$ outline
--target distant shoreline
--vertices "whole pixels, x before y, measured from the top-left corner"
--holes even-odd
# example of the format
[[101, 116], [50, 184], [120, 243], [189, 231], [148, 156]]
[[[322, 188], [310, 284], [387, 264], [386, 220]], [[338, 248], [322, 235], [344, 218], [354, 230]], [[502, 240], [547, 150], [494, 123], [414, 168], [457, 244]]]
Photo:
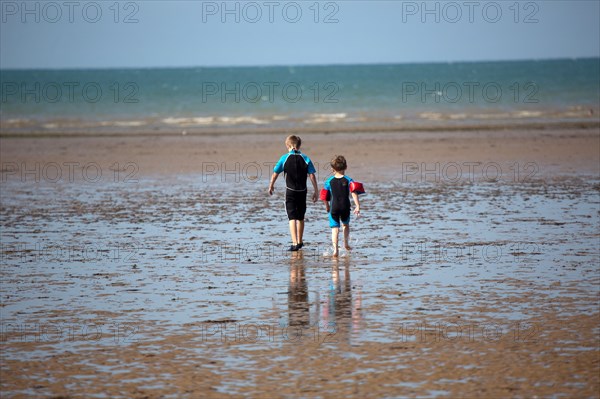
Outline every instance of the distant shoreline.
[[362, 125], [358, 124], [354, 125], [337, 124], [329, 126], [320, 125], [316, 126], [265, 127], [247, 126], [216, 128], [199, 128], [195, 127], [150, 129], [146, 128], [135, 128], [103, 130], [97, 129], [79, 129], [70, 131], [66, 129], [48, 130], [20, 130], [6, 131], [0, 128], [0, 138], [41, 138], [64, 137], [88, 137], [179, 136], [183, 135], [196, 136], [244, 135], [251, 134], [318, 133], [326, 134], [339, 133], [382, 133], [427, 132], [461, 132], [494, 131], [550, 130], [600, 130], [600, 120], [589, 121], [579, 120], [575, 121], [514, 122], [486, 124], [432, 124], [388, 125], [384, 124]]

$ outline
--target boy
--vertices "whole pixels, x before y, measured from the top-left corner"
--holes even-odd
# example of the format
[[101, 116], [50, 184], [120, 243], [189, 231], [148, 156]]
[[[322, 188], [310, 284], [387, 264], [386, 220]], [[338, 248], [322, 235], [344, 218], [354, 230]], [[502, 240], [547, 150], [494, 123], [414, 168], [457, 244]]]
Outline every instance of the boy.
[[316, 171], [314, 166], [309, 157], [300, 152], [301, 142], [300, 136], [291, 135], [286, 138], [285, 144], [289, 152], [282, 156], [274, 167], [274, 172], [271, 178], [268, 190], [269, 195], [273, 194], [275, 182], [281, 172], [284, 172], [286, 183], [285, 205], [289, 221], [289, 226], [292, 242], [289, 251], [297, 251], [303, 247], [304, 218], [306, 210], [306, 204], [307, 188], [306, 183], [307, 177], [309, 177], [314, 189], [312, 197], [313, 202], [316, 202], [318, 197], [318, 187], [315, 175]]
[[354, 213], [359, 217], [360, 211], [360, 205], [358, 197], [359, 193], [363, 192], [361, 183], [354, 183], [352, 179], [345, 175], [347, 164], [345, 157], [340, 155], [335, 157], [330, 164], [335, 174], [325, 181], [322, 198], [325, 202], [326, 210], [329, 214], [330, 227], [332, 227], [333, 257], [338, 257], [338, 237], [341, 220], [344, 238], [344, 243], [346, 250], [350, 250], [349, 241], [349, 236], [350, 230], [349, 226], [351, 205], [349, 199], [351, 193], [355, 206]]

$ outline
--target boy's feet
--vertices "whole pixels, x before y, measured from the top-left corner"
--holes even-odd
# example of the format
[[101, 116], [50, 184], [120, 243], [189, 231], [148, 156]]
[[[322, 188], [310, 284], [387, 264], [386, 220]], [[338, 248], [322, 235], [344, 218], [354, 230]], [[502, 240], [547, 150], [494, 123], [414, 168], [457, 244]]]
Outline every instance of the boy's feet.
[[351, 250], [351, 246], [350, 248], [349, 244], [345, 244], [345, 249], [349, 251]]
[[288, 251], [294, 251], [294, 252], [299, 250], [299, 249], [298, 245], [291, 245], [288, 249]]
[[302, 248], [303, 247], [303, 243], [302, 242], [296, 245], [296, 246], [298, 250]]

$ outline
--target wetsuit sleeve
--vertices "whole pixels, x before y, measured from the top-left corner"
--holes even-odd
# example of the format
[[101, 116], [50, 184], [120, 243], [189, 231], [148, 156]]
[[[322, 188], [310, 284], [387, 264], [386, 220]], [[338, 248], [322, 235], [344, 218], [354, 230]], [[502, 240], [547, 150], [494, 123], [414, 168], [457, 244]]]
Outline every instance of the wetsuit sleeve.
[[316, 172], [314, 165], [311, 160], [306, 154], [302, 154], [302, 156], [307, 165], [307, 174], [315, 174]]
[[279, 174], [283, 172], [284, 170], [284, 165], [287, 158], [287, 154], [282, 156], [274, 167], [273, 172]]
[[329, 179], [325, 181], [324, 185], [324, 189], [330, 192], [331, 190], [330, 179]]
[[311, 160], [308, 161], [307, 172], [309, 174], [315, 174], [316, 172], [316, 170]]

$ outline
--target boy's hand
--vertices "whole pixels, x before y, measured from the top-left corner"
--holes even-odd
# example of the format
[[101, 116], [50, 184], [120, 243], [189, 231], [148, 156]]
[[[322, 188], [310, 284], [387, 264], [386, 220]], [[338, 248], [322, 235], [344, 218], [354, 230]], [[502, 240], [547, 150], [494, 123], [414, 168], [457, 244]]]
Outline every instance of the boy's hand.
[[313, 196], [312, 194], [312, 199], [313, 203], [316, 203], [318, 199], [318, 195], [317, 191], [314, 191]]
[[360, 207], [355, 207], [354, 211], [353, 212], [358, 218], [360, 215]]
[[272, 175], [269, 183], [268, 190], [269, 195], [272, 195], [274, 190], [274, 185], [276, 181], [279, 174], [277, 173], [273, 173], [273, 175]]

